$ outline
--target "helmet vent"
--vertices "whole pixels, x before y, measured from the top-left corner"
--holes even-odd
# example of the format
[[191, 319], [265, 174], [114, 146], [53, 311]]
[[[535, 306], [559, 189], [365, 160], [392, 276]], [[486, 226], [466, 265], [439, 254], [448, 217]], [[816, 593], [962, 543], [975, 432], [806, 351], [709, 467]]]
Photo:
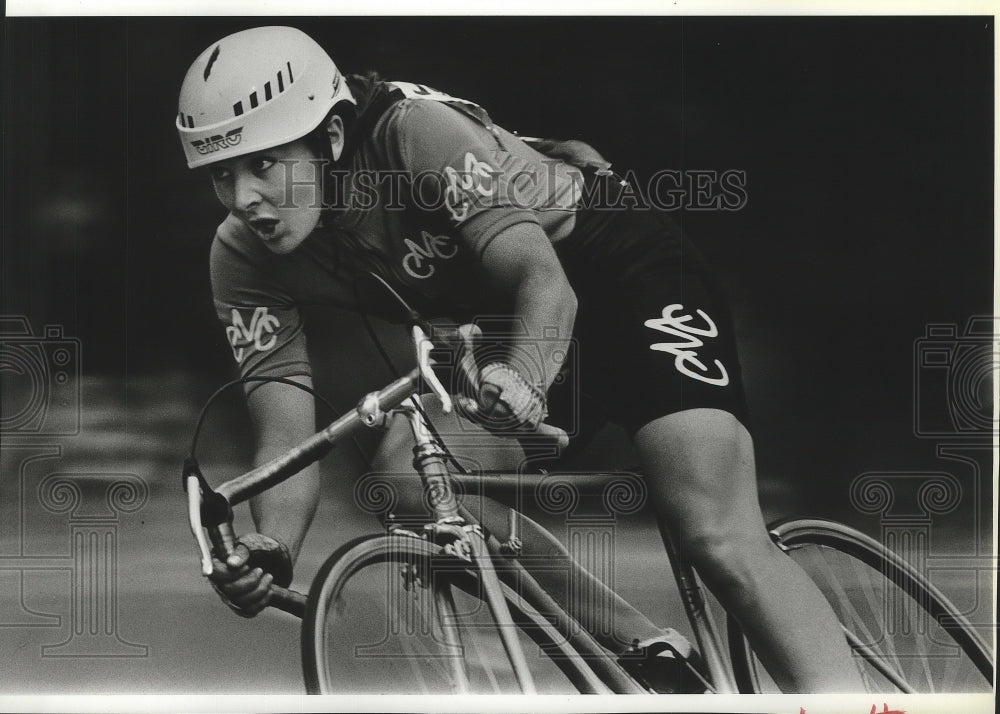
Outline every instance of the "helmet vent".
[[204, 71], [203, 76], [204, 81], [207, 81], [210, 75], [212, 68], [220, 53], [220, 45], [216, 45], [209, 59]]
[[[251, 109], [256, 108], [260, 105], [258, 93], [255, 89], [249, 96], [249, 104]], [[273, 96], [271, 82], [269, 81], [264, 84], [264, 102], [270, 101]], [[285, 89], [283, 70], [277, 72], [277, 78], [278, 94], [283, 93]], [[233, 112], [234, 116], [241, 116], [244, 112], [243, 100], [236, 102], [233, 106]], [[288, 74], [288, 81], [289, 85], [294, 84], [294, 78], [290, 62], [286, 62], [286, 67]], [[217, 53], [214, 53], [209, 65], [213, 62]], [[309, 99], [314, 99], [314, 96], [310, 96]]]

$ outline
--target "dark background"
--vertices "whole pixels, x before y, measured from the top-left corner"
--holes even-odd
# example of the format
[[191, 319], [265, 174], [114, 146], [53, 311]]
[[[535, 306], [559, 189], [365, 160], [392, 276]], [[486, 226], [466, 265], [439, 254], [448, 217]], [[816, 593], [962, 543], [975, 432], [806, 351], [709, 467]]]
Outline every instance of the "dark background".
[[[957, 510], [935, 519], [931, 552], [992, 553], [989, 449], [960, 447], [964, 464], [937, 454], [943, 444], [983, 442], [952, 421], [955, 392], [946, 379], [964, 353], [952, 349], [943, 366], [917, 369], [918, 342], [931, 324], [951, 324], [961, 335], [969, 317], [993, 313], [994, 28], [992, 18], [755, 18], [443, 19], [296, 18], [282, 21], [312, 33], [346, 72], [375, 68], [388, 78], [421, 82], [482, 104], [503, 127], [531, 135], [585, 139], [623, 170], [634, 169], [641, 178], [661, 169], [745, 170], [749, 203], [741, 211], [675, 212], [712, 263], [732, 298], [755, 432], [763, 504], [768, 517], [804, 512], [844, 519], [875, 534], [888, 522], [851, 504], [850, 484], [863, 473], [953, 474], [963, 489]], [[59, 639], [44, 629], [12, 628], [1, 652], [18, 690], [176, 690], [202, 686], [234, 689], [250, 678], [265, 690], [299, 690], [295, 633], [277, 618], [248, 626], [216, 603], [197, 573], [176, 478], [199, 405], [232, 372], [231, 353], [211, 305], [207, 258], [214, 227], [225, 216], [205, 178], [187, 170], [173, 124], [180, 81], [194, 56], [221, 36], [268, 19], [7, 18], [3, 43], [3, 228], [0, 314], [26, 316], [37, 336], [49, 324], [82, 341], [81, 435], [56, 441], [66, 449], [50, 470], [136, 473], [152, 487], [150, 505], [121, 522], [121, 632], [153, 647], [149, 661], [76, 664], [38, 657], [39, 645]], [[341, 408], [388, 379], [356, 317], [330, 311], [329, 333], [311, 344], [327, 375], [321, 385]], [[682, 626], [660, 601], [667, 569], [652, 526], [634, 524], [617, 588], [663, 621]], [[297, 572], [302, 588], [331, 547], [374, 525], [347, 512], [348, 483], [328, 492]], [[235, 476], [249, 455], [235, 395], [203, 439], [203, 463]], [[6, 445], [31, 442], [30, 434], [3, 434], [0, 525], [21, 523], [26, 505], [11, 500], [21, 452]], [[64, 590], [25, 579], [22, 590], [4, 580], [0, 607], [13, 607], [18, 592], [34, 608], [69, 615]], [[956, 585], [970, 611], [988, 603], [995, 570]], [[613, 429], [594, 447], [591, 463], [631, 461]], [[33, 552], [58, 553], [66, 536], [61, 522], [37, 537]], [[972, 370], [973, 407], [988, 413], [989, 372]], [[18, 377], [3, 363], [5, 414], [17, 405]], [[924, 414], [946, 427], [934, 436], [915, 433], [917, 398]], [[284, 668], [253, 657], [252, 636], [276, 649]], [[380, 325], [380, 333], [397, 348], [405, 341], [398, 329]], [[15, 553], [12, 533], [0, 529], [0, 544]], [[996, 361], [982, 335], [971, 343]]]
[[[588, 140], [622, 169], [645, 176], [658, 169], [746, 170], [748, 204], [742, 211], [676, 212], [720, 274], [735, 304], [763, 471], [784, 478], [807, 476], [814, 486], [871, 468], [905, 468], [932, 452], [913, 438], [914, 344], [929, 323], [958, 323], [991, 311], [993, 263], [993, 27], [991, 18], [441, 19], [296, 18], [291, 23], [313, 34], [347, 72], [375, 68], [385, 76], [422, 82], [482, 103], [504, 127], [530, 134]], [[266, 20], [62, 18], [6, 20], [4, 75], [3, 313], [27, 315], [35, 329], [54, 322], [82, 340], [84, 374], [143, 375], [169, 369], [221, 380], [230, 374], [230, 358], [210, 305], [207, 258], [212, 231], [224, 215], [205, 180], [187, 169], [172, 125], [180, 80], [193, 57], [219, 36]], [[336, 328], [367, 357], [345, 366], [365, 372], [377, 365], [353, 318]]]

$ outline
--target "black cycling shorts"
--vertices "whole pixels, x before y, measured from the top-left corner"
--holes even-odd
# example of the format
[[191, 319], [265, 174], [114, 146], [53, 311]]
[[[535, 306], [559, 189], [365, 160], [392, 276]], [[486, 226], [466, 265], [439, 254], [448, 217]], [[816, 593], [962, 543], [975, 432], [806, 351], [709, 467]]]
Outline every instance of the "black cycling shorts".
[[[564, 370], [549, 392], [549, 421], [568, 430], [575, 441], [585, 442], [606, 422], [618, 423], [632, 436], [642, 426], [662, 416], [693, 408], [716, 408], [733, 414], [749, 429], [749, 420], [730, 311], [700, 258], [671, 217], [654, 210], [581, 207], [573, 233], [554, 246], [578, 299], [578, 311], [570, 354]], [[611, 191], [620, 190], [617, 177], [595, 179]]]

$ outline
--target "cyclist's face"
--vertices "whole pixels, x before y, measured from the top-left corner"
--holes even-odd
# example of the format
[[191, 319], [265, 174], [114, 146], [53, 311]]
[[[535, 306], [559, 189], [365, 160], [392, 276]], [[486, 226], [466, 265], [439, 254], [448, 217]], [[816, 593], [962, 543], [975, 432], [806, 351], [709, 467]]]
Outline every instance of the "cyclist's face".
[[322, 210], [321, 171], [317, 156], [302, 139], [273, 148], [215, 163], [208, 167], [218, 199], [232, 213], [246, 223], [267, 248], [278, 254], [289, 253], [300, 245], [317, 226]]

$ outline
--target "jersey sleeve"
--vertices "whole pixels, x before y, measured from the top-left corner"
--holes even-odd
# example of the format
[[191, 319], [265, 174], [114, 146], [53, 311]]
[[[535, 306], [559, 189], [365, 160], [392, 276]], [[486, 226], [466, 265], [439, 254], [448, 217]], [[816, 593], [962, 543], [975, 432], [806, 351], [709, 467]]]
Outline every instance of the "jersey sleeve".
[[[252, 253], [220, 229], [212, 245], [210, 264], [214, 306], [241, 376], [268, 376], [287, 377], [312, 375], [307, 353], [304, 325], [299, 309], [289, 295], [266, 272]], [[261, 382], [248, 382], [244, 388], [247, 394], [260, 386]]]
[[511, 176], [497, 161], [499, 145], [490, 130], [458, 110], [440, 102], [423, 100], [409, 100], [400, 103], [395, 117], [387, 123], [388, 141], [397, 148], [399, 158], [412, 183], [410, 195], [413, 210], [430, 212], [456, 228], [463, 241], [478, 256], [494, 238], [511, 225], [526, 222], [539, 223], [531, 208], [519, 203], [516, 187], [517, 175]]

